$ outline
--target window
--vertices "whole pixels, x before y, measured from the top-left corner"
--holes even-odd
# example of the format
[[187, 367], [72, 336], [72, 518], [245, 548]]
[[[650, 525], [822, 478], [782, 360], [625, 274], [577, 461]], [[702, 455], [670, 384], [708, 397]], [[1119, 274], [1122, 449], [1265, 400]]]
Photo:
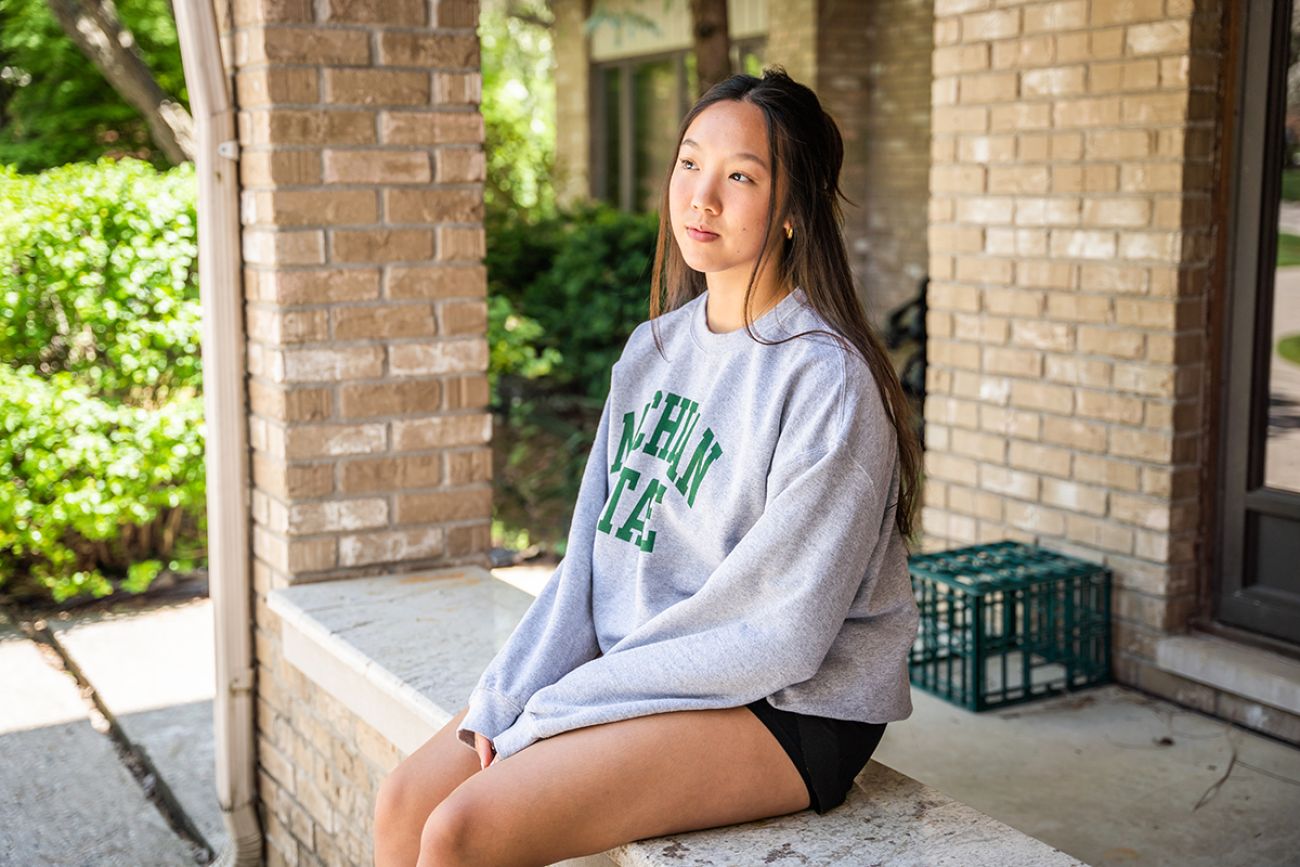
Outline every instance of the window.
[[[661, 184], [674, 156], [679, 124], [693, 103], [698, 81], [693, 51], [682, 51], [592, 65], [593, 93], [591, 118], [593, 135], [592, 195], [626, 210], [658, 211]], [[758, 76], [762, 70], [762, 39], [732, 41], [732, 67]]]

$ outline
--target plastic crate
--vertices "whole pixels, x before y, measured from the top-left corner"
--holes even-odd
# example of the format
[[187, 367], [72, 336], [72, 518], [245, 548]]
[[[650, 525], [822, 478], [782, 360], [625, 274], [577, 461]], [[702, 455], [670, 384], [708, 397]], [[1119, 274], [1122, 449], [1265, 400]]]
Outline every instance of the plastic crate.
[[979, 712], [1106, 683], [1111, 680], [1111, 570], [1104, 566], [1009, 540], [910, 557], [909, 569], [921, 618], [917, 638], [910, 655], [910, 678], [912, 685], [961, 707]]

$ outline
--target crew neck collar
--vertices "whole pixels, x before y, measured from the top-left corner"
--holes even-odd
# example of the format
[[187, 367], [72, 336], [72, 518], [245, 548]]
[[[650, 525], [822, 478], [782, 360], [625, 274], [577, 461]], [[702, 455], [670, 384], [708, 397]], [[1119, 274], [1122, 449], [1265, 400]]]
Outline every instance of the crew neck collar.
[[[731, 351], [745, 346], [760, 345], [750, 335], [744, 325], [732, 331], [717, 333], [710, 330], [707, 323], [707, 305], [708, 290], [693, 299], [694, 308], [691, 314], [690, 330], [695, 343], [706, 352]], [[752, 321], [751, 328], [758, 337], [769, 341], [781, 337], [784, 325], [791, 315], [806, 299], [806, 294], [801, 287], [796, 287], [771, 308]]]

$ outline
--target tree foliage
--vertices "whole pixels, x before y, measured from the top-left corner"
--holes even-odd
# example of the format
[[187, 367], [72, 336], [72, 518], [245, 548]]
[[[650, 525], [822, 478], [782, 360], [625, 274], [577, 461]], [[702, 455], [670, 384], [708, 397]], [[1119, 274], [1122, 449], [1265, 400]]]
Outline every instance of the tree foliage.
[[[171, 164], [151, 141], [147, 122], [113, 88], [59, 27], [43, 0], [0, 0], [0, 164], [13, 164], [22, 172], [33, 172], [75, 161], [93, 161], [102, 156], [135, 156], [163, 169]], [[168, 95], [188, 106], [188, 101], [175, 25], [168, 0], [123, 0], [117, 8], [120, 19], [130, 30], [157, 83]]]
[[482, 7], [479, 29], [483, 83], [482, 111], [485, 124], [485, 148], [487, 163], [485, 206], [499, 210], [521, 210], [535, 216], [552, 214], [556, 205], [551, 179], [555, 155], [555, 63], [551, 24], [554, 18], [544, 0], [518, 0], [508, 4], [500, 0], [488, 0]]

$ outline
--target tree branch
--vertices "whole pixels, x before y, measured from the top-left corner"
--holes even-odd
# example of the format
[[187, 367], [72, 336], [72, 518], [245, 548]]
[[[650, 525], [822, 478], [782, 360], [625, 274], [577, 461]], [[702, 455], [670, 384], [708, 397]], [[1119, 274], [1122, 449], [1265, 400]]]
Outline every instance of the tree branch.
[[63, 30], [100, 71], [108, 82], [126, 102], [142, 113], [149, 127], [153, 141], [173, 164], [194, 160], [195, 146], [194, 121], [184, 106], [169, 97], [158, 84], [137, 49], [133, 34], [121, 24], [112, 0], [61, 0], [60, 0], [45, 0]]

